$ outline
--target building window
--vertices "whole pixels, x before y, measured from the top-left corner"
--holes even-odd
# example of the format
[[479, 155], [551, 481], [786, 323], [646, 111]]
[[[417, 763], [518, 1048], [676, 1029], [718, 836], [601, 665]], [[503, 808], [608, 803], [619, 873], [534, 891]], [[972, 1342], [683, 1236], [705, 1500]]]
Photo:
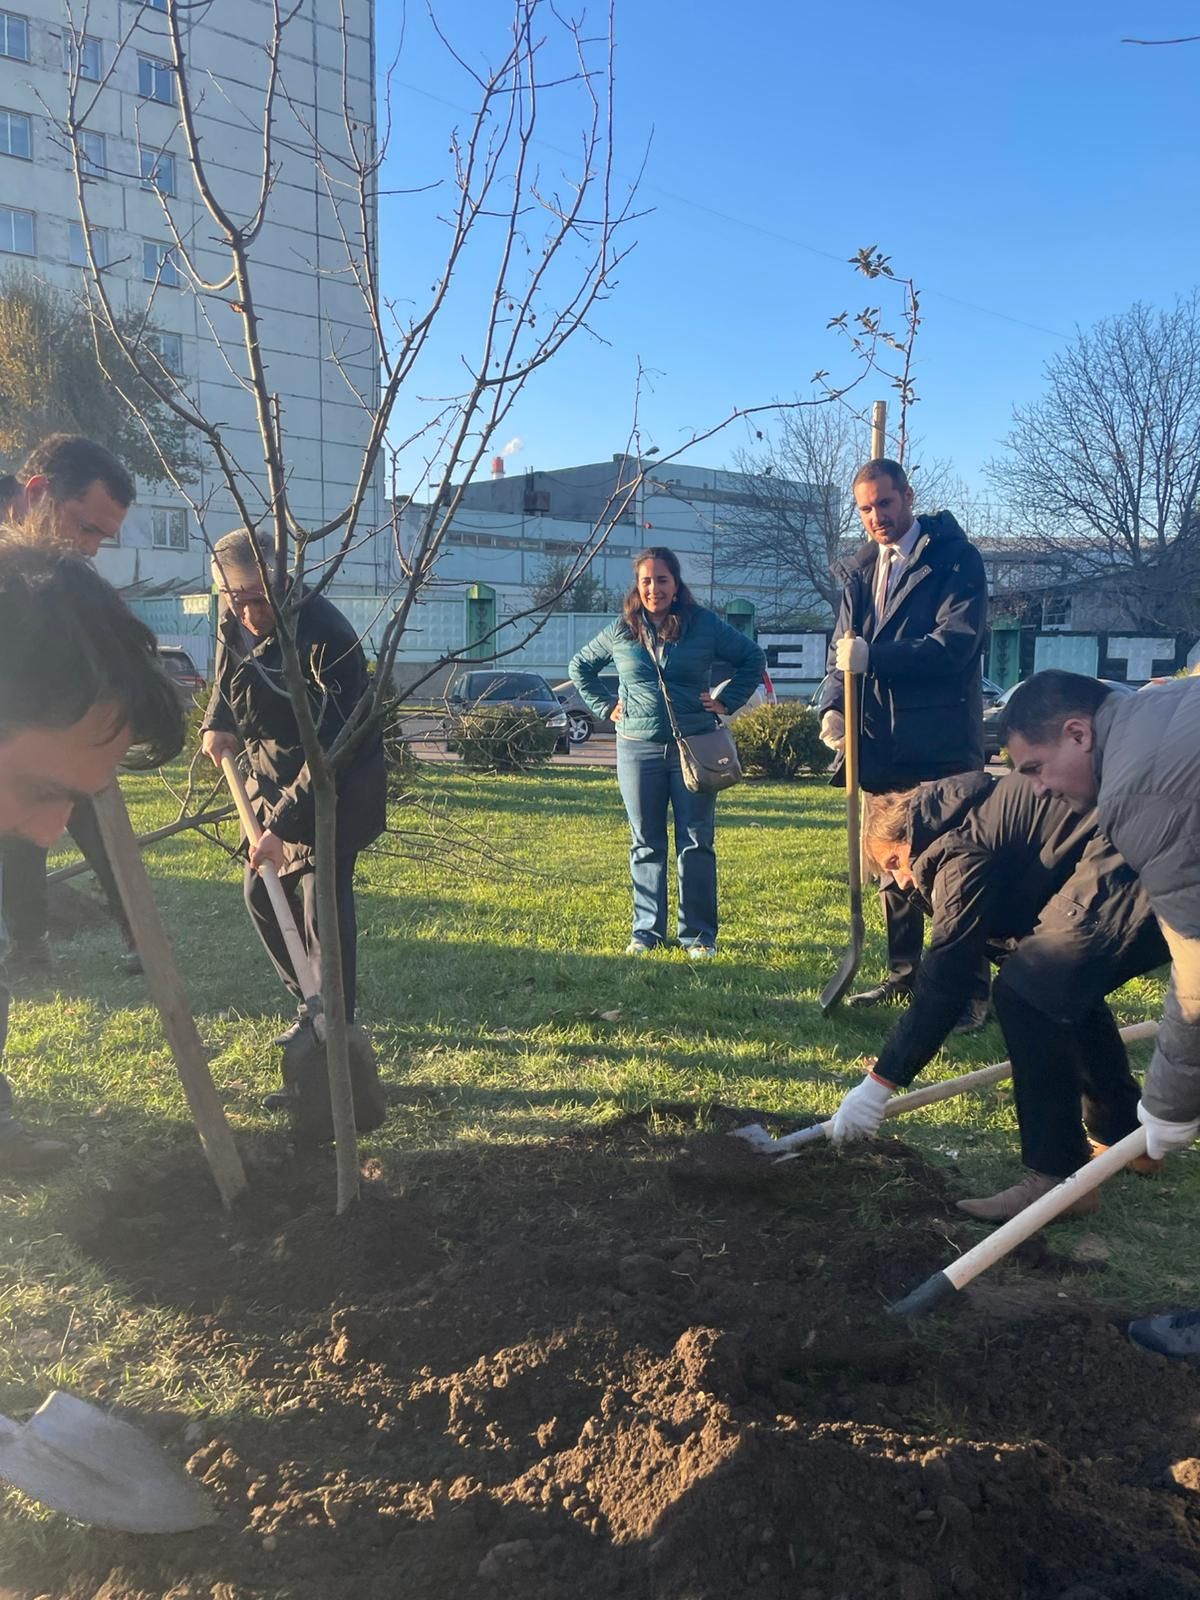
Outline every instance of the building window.
[[152, 533], [153, 547], [187, 551], [189, 544], [188, 513], [184, 508], [156, 508], [151, 509]]
[[84, 35], [81, 41], [69, 32], [63, 35], [64, 69], [69, 75], [78, 63], [78, 74], [81, 79], [97, 82], [101, 80], [103, 68], [102, 45], [98, 38]]
[[1042, 626], [1043, 630], [1056, 629], [1067, 629], [1071, 627], [1072, 600], [1068, 595], [1044, 597], [1042, 604]]
[[[68, 258], [71, 265], [85, 268], [88, 264], [84, 243], [83, 225], [77, 221], [70, 221], [68, 225], [69, 239], [69, 251]], [[109, 257], [109, 238], [107, 230], [102, 228], [92, 228], [90, 232], [93, 255], [97, 266], [102, 268], [108, 265]]]
[[4, 110], [0, 110], [0, 154], [29, 159], [32, 155], [31, 117], [26, 114]]
[[140, 160], [141, 186], [144, 190], [155, 190], [167, 196], [177, 195], [176, 159], [173, 153], [165, 150], [140, 149]]
[[86, 176], [103, 177], [107, 172], [106, 135], [81, 129], [77, 136], [81, 168]]
[[167, 104], [174, 104], [174, 70], [170, 64], [157, 58], [138, 54], [138, 92], [145, 99]]
[[29, 58], [28, 23], [26, 18], [6, 11], [0, 11], [0, 56], [27, 62]]
[[178, 332], [154, 331], [146, 334], [143, 341], [146, 349], [158, 359], [166, 370], [175, 375], [181, 374], [183, 370], [182, 337]]
[[143, 241], [143, 279], [148, 282], [160, 284], [165, 287], [179, 287], [181, 279], [173, 249], [169, 246], [149, 241]]
[[0, 252], [30, 256], [34, 255], [34, 213], [19, 209], [0, 204]]

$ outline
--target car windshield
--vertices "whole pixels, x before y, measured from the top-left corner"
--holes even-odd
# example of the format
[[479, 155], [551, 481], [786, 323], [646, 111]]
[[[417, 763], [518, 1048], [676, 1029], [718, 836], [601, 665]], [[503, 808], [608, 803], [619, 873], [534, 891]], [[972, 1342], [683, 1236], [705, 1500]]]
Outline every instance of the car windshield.
[[501, 674], [472, 674], [464, 683], [464, 697], [470, 701], [545, 701], [554, 699], [548, 686], [542, 678], [532, 674], [505, 673]]

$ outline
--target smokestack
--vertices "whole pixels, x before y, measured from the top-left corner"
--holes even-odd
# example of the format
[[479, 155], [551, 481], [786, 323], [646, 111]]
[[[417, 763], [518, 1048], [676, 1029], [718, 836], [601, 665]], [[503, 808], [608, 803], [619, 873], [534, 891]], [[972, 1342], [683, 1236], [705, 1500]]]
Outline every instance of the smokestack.
[[500, 455], [496, 455], [493, 459], [491, 473], [493, 480], [499, 479], [505, 477], [505, 471], [504, 458]]

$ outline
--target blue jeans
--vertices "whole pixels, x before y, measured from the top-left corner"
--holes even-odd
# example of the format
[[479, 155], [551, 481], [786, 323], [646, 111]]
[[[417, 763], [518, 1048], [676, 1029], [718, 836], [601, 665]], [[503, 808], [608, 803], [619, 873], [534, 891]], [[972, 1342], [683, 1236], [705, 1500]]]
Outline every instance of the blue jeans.
[[677, 745], [647, 742], [620, 736], [616, 739], [618, 783], [632, 833], [630, 860], [633, 895], [633, 937], [649, 944], [662, 943], [667, 935], [668, 873], [667, 805], [673, 810], [678, 879], [678, 936], [684, 946], [715, 944], [718, 926], [716, 861], [714, 843], [716, 793], [692, 793], [684, 784]]

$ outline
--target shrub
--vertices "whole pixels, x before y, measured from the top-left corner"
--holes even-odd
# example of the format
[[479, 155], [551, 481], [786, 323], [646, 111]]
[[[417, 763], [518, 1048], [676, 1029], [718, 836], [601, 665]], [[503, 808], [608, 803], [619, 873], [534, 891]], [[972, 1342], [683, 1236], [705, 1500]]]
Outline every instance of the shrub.
[[497, 771], [521, 771], [546, 761], [553, 752], [559, 736], [534, 709], [526, 706], [499, 703], [492, 705], [480, 705], [462, 714], [447, 739], [446, 750], [459, 754], [467, 766]]
[[820, 718], [817, 712], [796, 702], [761, 706], [738, 717], [731, 726], [743, 767], [748, 775], [776, 779], [791, 779], [803, 772], [820, 773], [828, 769], [834, 753], [819, 740]]

